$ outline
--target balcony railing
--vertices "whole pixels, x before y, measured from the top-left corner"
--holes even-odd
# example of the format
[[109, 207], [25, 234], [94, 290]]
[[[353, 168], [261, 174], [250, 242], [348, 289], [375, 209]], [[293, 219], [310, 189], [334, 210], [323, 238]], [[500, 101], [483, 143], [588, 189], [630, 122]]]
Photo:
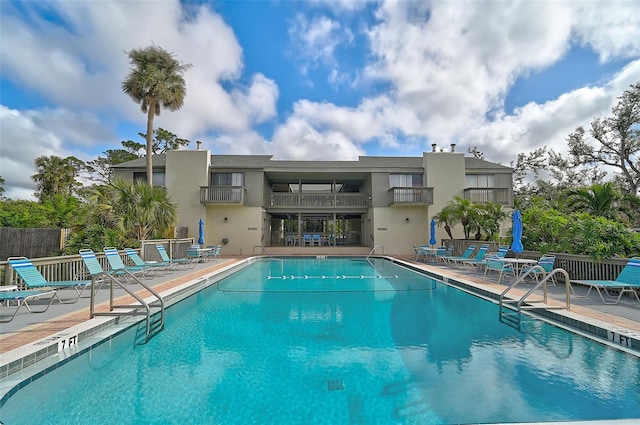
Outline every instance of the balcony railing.
[[200, 203], [205, 205], [210, 204], [221, 204], [244, 205], [245, 201], [245, 195], [246, 189], [241, 186], [204, 186], [200, 188]]
[[512, 200], [510, 196], [510, 190], [507, 188], [468, 188], [464, 190], [464, 199], [468, 199], [474, 203], [483, 203], [490, 202], [508, 206], [512, 206]]
[[265, 202], [266, 206], [272, 208], [362, 208], [368, 207], [368, 196], [363, 193], [312, 193], [308, 192], [296, 193], [281, 193], [275, 192], [267, 194]]
[[433, 204], [433, 188], [425, 187], [393, 187], [389, 189], [389, 205], [414, 205], [421, 206]]

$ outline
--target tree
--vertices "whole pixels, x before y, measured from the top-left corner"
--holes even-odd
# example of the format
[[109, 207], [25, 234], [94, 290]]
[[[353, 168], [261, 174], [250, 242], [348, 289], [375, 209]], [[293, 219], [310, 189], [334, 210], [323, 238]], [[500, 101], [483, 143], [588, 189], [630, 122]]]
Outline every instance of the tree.
[[582, 211], [598, 217], [603, 217], [609, 219], [622, 221], [629, 224], [631, 218], [629, 214], [633, 207], [640, 205], [640, 200], [637, 196], [629, 194], [622, 194], [612, 181], [602, 184], [594, 184], [589, 187], [585, 187], [570, 191], [568, 197], [568, 206], [575, 211]]
[[4, 187], [5, 181], [1, 176], [0, 179], [0, 200], [4, 199], [4, 195], [3, 194], [5, 191]]
[[79, 173], [84, 167], [84, 162], [72, 156], [63, 159], [56, 156], [43, 156], [36, 158], [35, 163], [38, 172], [30, 177], [36, 182], [36, 196], [41, 203], [51, 198], [56, 195], [72, 196], [82, 184], [76, 180]]
[[569, 152], [576, 162], [586, 165], [596, 166], [600, 164], [617, 170], [616, 178], [621, 181], [625, 192], [637, 195], [640, 188], [640, 131], [638, 127], [640, 123], [640, 81], [633, 85], [619, 97], [619, 101], [612, 109], [612, 116], [607, 118], [596, 118], [592, 121], [589, 135], [598, 143], [599, 147], [594, 146], [586, 140], [586, 132], [581, 126], [568, 136]]
[[470, 239], [471, 230], [476, 228], [476, 222], [475, 218], [476, 214], [476, 210], [474, 205], [470, 200], [457, 196], [444, 208], [450, 210], [455, 222], [459, 222], [462, 224], [464, 233], [465, 239]]
[[[502, 205], [497, 203], [488, 202], [476, 205], [477, 212], [476, 217], [478, 233], [485, 232], [487, 240], [497, 240], [500, 233], [500, 223], [501, 223], [508, 218], [509, 214], [506, 210], [504, 210]], [[480, 239], [477, 234], [475, 239]]]
[[[186, 146], [191, 142], [187, 139], [179, 138], [173, 133], [160, 127], [154, 131], [153, 145], [152, 150], [154, 154], [160, 154], [165, 153], [169, 150], [178, 149], [182, 146]], [[146, 134], [142, 133], [138, 133], [142, 138], [146, 139]]]
[[172, 54], [157, 46], [152, 45], [142, 49], [133, 49], [127, 53], [133, 67], [127, 77], [122, 83], [123, 92], [131, 97], [135, 102], [140, 104], [142, 112], [147, 114], [146, 147], [146, 157], [147, 181], [148, 185], [152, 185], [153, 126], [154, 117], [161, 114], [161, 107], [174, 111], [180, 109], [183, 105], [186, 94], [186, 84], [182, 74], [192, 66], [188, 64], [183, 64], [176, 60]]
[[86, 168], [90, 175], [91, 180], [98, 182], [100, 184], [110, 184], [113, 176], [112, 166], [118, 164], [139, 158], [141, 156], [137, 152], [145, 146], [143, 145], [129, 140], [121, 142], [125, 149], [111, 149], [103, 152], [104, 156], [99, 156], [96, 160], [86, 162]]

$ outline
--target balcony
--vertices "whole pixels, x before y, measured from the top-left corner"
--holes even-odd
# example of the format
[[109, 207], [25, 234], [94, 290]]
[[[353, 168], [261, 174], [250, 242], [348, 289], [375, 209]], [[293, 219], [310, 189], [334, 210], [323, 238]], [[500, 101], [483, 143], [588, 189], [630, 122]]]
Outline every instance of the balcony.
[[389, 189], [389, 205], [399, 205], [408, 206], [412, 205], [419, 206], [425, 206], [433, 204], [433, 188], [425, 187], [393, 187]]
[[204, 186], [200, 188], [200, 203], [204, 205], [209, 205], [213, 204], [220, 205], [245, 205], [245, 195], [246, 189], [241, 186]]
[[322, 193], [304, 192], [300, 193], [276, 192], [266, 194], [265, 204], [268, 208], [286, 208], [341, 209], [361, 209], [368, 207], [368, 196], [363, 193]]
[[512, 200], [510, 194], [510, 189], [506, 188], [466, 188], [464, 191], [464, 199], [468, 199], [474, 203], [483, 203], [490, 202], [500, 204], [506, 206], [512, 206]]

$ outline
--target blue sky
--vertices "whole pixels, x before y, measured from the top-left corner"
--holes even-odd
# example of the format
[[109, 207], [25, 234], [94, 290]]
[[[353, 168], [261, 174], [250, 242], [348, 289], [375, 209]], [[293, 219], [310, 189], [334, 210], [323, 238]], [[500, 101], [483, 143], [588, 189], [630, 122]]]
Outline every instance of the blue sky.
[[460, 153], [475, 145], [491, 161], [508, 165], [520, 154], [546, 145], [560, 152], [566, 151], [565, 137], [579, 125], [588, 125], [595, 116], [608, 116], [619, 95], [640, 79], [640, 4], [636, 1], [366, 1], [236, 1], [232, 2], [128, 1], [14, 1], [0, 1], [0, 176], [5, 179], [5, 196], [15, 199], [32, 199], [35, 158], [42, 155], [74, 156], [87, 161], [129, 139], [139, 141], [147, 117], [119, 88], [129, 69], [126, 51], [156, 43], [193, 67], [186, 73], [187, 91], [184, 107], [177, 112], [164, 111], [154, 123], [192, 141], [190, 148], [199, 140], [215, 154], [272, 154], [277, 159], [354, 160], [360, 155], [416, 156], [431, 149], [432, 142], [445, 149], [455, 142]]

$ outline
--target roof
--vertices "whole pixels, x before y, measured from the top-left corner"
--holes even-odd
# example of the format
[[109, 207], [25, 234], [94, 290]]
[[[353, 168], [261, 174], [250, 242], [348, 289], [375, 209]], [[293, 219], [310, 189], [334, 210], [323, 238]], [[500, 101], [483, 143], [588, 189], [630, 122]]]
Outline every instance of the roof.
[[[211, 166], [215, 168], [266, 168], [270, 169], [297, 168], [311, 168], [330, 169], [334, 168], [359, 170], [375, 168], [423, 168], [423, 157], [389, 156], [360, 156], [357, 161], [326, 161], [304, 160], [274, 160], [272, 155], [225, 155], [211, 154]], [[478, 169], [511, 172], [513, 168], [473, 157], [465, 157], [465, 169]], [[112, 166], [112, 168], [146, 168], [146, 157], [137, 159]], [[153, 167], [161, 168], [166, 166], [166, 154], [157, 154], [152, 157]]]

